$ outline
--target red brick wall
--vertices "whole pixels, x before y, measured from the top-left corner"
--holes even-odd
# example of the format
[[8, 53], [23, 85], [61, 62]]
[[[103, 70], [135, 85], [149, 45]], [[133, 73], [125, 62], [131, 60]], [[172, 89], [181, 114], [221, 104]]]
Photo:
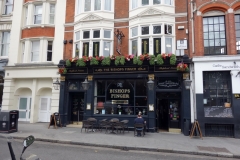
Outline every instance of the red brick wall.
[[[69, 43], [69, 40], [73, 40], [74, 36], [73, 37], [74, 32], [73, 34], [74, 27], [65, 27], [65, 31], [67, 31], [64, 36], [64, 40], [67, 40], [67, 44], [64, 44], [64, 52], [63, 56], [65, 60], [66, 59], [72, 58], [73, 47], [73, 43]], [[72, 23], [74, 22], [75, 10], [75, 0], [67, 0], [66, 5], [66, 10], [65, 23]]]
[[26, 3], [30, 1], [35, 1], [33, 0], [24, 0], [25, 4]]
[[128, 18], [129, 16], [129, 0], [115, 0], [115, 8], [114, 6], [115, 10], [115, 14], [114, 18], [116, 19], [123, 18]]
[[50, 37], [54, 37], [55, 28], [49, 27], [43, 27], [45, 28], [39, 27], [34, 28], [26, 29], [22, 30], [22, 38], [38, 37], [44, 37], [42, 36]]

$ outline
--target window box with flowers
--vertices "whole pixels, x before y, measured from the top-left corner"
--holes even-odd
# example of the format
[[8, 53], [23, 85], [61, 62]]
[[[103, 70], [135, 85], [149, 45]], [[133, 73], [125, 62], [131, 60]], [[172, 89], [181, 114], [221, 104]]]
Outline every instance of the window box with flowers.
[[177, 67], [177, 71], [188, 72], [189, 70], [188, 65], [182, 62], [178, 64]]

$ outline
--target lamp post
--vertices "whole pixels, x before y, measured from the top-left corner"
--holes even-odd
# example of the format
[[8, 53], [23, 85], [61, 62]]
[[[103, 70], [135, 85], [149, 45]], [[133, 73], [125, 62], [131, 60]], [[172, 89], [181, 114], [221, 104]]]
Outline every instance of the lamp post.
[[54, 83], [53, 81], [53, 86], [55, 90], [59, 90], [60, 83], [58, 79], [57, 77], [57, 79]]

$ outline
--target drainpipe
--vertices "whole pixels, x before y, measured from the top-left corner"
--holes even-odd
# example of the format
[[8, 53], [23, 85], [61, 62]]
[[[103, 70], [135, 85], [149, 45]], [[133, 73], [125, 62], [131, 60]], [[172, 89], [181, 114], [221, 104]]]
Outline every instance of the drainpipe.
[[191, 2], [191, 12], [190, 10], [191, 14], [191, 19], [190, 17], [191, 21], [192, 33], [192, 54], [196, 53], [195, 52], [195, 47], [194, 42], [195, 44], [194, 38], [195, 40], [194, 29], [194, 19], [193, 15], [194, 17], [193, 12], [194, 12], [193, 9], [193, 3], [196, 3], [192, 0], [191, 0], [190, 4]]

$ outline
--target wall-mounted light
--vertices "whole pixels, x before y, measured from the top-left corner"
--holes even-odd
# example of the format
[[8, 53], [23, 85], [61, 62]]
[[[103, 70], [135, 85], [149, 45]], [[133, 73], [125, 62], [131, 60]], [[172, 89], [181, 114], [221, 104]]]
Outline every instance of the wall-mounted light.
[[72, 43], [73, 43], [73, 40], [72, 39], [67, 42]]
[[89, 82], [87, 81], [87, 77], [84, 82], [82, 82], [83, 91], [84, 89], [85, 91], [89, 89]]
[[63, 40], [63, 43], [66, 44], [67, 44], [67, 40]]
[[153, 90], [154, 86], [154, 81], [153, 83], [152, 79], [148, 79], [150, 80], [147, 82], [147, 85], [149, 90]]
[[54, 83], [53, 81], [53, 86], [55, 90], [59, 90], [60, 83], [58, 79], [57, 77], [57, 79]]
[[192, 80], [187, 79], [183, 81], [185, 82], [184, 83], [185, 89], [187, 89], [187, 90], [191, 88], [191, 86]]

